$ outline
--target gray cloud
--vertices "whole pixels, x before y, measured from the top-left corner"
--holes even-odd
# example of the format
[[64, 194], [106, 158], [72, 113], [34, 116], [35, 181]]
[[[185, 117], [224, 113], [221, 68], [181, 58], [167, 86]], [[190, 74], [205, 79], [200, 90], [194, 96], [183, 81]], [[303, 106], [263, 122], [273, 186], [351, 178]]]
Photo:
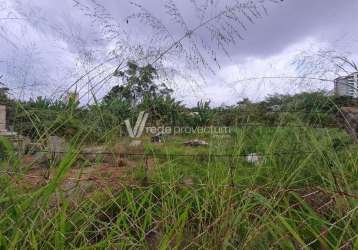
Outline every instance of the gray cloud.
[[[144, 13], [141, 9], [125, 0], [105, 0], [96, 2], [91, 0], [77, 0], [81, 5], [76, 5], [76, 1], [69, 0], [57, 1], [40, 0], [36, 1], [24, 0], [2, 0], [0, 7], [0, 15], [5, 16], [17, 17], [21, 19], [5, 22], [0, 20], [0, 46], [6, 49], [0, 51], [0, 70], [11, 87], [17, 87], [21, 83], [29, 85], [52, 85], [52, 90], [60, 86], [68, 85], [84, 72], [104, 60], [114, 51], [125, 57], [138, 57], [142, 54], [155, 53], [156, 48], [164, 49], [185, 33], [185, 27], [181, 26], [167, 13], [168, 9], [163, 8], [165, 1], [138, 1], [152, 16], [151, 24], [147, 19], [146, 26], [137, 15], [133, 19], [133, 14]], [[222, 68], [233, 65], [247, 64], [248, 58], [266, 59], [279, 54], [291, 46], [309, 38], [333, 46], [344, 43], [343, 49], [350, 48], [350, 52], [358, 53], [357, 39], [358, 35], [354, 20], [358, 9], [358, 2], [354, 0], [314, 0], [286, 0], [277, 4], [266, 0], [267, 15], [260, 9], [261, 18], [255, 19], [252, 25], [243, 14], [242, 18], [247, 28], [236, 27], [243, 39], [227, 47], [231, 60], [227, 59], [221, 51], [217, 56]], [[201, 23], [200, 16], [191, 2], [204, 4], [206, 0], [186, 1], [175, 1], [189, 30]], [[189, 65], [175, 54], [168, 53], [163, 66], [176, 64], [173, 68], [182, 71], [188, 70], [188, 66], [195, 70], [195, 63]], [[212, 48], [216, 48], [215, 41], [211, 40], [208, 28], [199, 29], [195, 39], [198, 44], [202, 42]], [[234, 2], [230, 0], [217, 1], [219, 4], [208, 9], [206, 18], [214, 16], [224, 5]], [[213, 99], [224, 100], [227, 94], [216, 93], [219, 89], [216, 83], [207, 89]], [[159, 19], [168, 36], [157, 35], [158, 27], [154, 27]], [[186, 39], [181, 44], [188, 49], [193, 45]], [[218, 71], [212, 60], [209, 65]], [[208, 79], [206, 83], [210, 85], [213, 80]], [[199, 50], [204, 51], [200, 45]], [[37, 51], [32, 54], [30, 50]], [[33, 88], [35, 95], [37, 90]], [[225, 93], [231, 92], [225, 89]]]
[[251, 25], [249, 31], [246, 33], [244, 41], [240, 42], [236, 48], [237, 53], [241, 56], [251, 56], [264, 57], [280, 53], [285, 48], [306, 38], [311, 37], [330, 43], [346, 35], [350, 35], [358, 38], [358, 32], [355, 19], [358, 12], [358, 2], [354, 0], [341, 1], [337, 0], [286, 0], [284, 4], [273, 6], [269, 11], [268, 17], [258, 21], [255, 25]]

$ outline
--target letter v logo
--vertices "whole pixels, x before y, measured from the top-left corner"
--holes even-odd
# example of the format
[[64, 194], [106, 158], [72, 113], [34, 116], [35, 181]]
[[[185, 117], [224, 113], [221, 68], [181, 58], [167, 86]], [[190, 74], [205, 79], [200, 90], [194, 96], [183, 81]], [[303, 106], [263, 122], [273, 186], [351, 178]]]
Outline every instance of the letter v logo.
[[125, 120], [125, 124], [129, 135], [131, 138], [138, 138], [142, 135], [144, 128], [145, 125], [148, 118], [148, 114], [143, 111], [141, 112], [140, 112], [136, 122], [134, 128], [131, 127], [130, 121], [129, 119]]

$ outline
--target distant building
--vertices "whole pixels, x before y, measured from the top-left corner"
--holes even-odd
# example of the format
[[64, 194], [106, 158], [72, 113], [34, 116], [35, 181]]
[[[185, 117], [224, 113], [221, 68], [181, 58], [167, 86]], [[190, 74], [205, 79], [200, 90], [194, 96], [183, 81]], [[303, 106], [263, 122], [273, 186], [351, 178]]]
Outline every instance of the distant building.
[[358, 72], [356, 72], [344, 77], [340, 77], [335, 80], [335, 94], [338, 96], [347, 96], [355, 98], [358, 98]]

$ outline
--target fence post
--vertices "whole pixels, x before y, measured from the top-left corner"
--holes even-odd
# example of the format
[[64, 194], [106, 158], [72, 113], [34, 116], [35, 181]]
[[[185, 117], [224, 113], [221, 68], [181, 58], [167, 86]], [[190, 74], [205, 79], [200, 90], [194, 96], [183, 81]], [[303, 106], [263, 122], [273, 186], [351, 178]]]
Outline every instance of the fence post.
[[235, 159], [230, 157], [229, 159], [229, 163], [230, 167], [229, 165], [230, 169], [229, 167], [230, 181], [230, 186], [233, 187], [235, 186], [234, 179], [234, 160], [232, 159]]
[[149, 182], [148, 173], [148, 167], [149, 169], [148, 162], [148, 157], [145, 153], [144, 158], [144, 177], [143, 182], [146, 186]]

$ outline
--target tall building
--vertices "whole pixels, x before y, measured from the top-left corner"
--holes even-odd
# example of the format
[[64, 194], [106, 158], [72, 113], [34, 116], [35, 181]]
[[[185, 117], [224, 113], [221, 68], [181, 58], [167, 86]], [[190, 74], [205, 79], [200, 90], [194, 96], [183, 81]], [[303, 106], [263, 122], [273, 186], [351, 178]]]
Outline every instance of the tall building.
[[347, 96], [355, 98], [358, 98], [358, 72], [356, 72], [344, 77], [340, 77], [335, 80], [335, 94], [339, 96]]

